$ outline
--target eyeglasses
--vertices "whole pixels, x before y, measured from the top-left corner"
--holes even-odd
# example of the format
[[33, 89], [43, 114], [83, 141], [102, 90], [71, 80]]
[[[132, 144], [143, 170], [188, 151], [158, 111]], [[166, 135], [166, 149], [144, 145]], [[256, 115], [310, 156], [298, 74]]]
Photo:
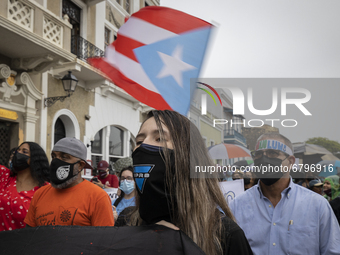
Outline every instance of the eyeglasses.
[[133, 181], [133, 177], [127, 176], [129, 177], [124, 178], [126, 177], [121, 177], [120, 180], [120, 182], [123, 182], [125, 180], [129, 181]]
[[282, 153], [288, 157], [290, 155], [281, 151], [272, 149], [267, 149], [269, 150], [264, 150], [252, 151], [251, 153], [251, 157], [252, 155], [253, 159], [257, 159], [261, 158], [264, 154], [264, 152], [266, 156], [270, 158], [276, 158], [280, 156], [280, 153]]

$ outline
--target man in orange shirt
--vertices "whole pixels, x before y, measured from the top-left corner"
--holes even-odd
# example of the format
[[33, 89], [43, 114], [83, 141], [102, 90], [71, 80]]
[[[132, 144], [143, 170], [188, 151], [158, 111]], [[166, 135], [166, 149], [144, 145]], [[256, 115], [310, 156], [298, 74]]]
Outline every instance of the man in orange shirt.
[[50, 167], [50, 173], [51, 185], [47, 185], [39, 189], [34, 195], [24, 222], [30, 227], [50, 225], [68, 225], [91, 226], [114, 226], [114, 220], [111, 205], [111, 201], [107, 193], [102, 189], [81, 177], [81, 172], [84, 167], [89, 168], [93, 168], [86, 162], [87, 154], [87, 150], [84, 144], [79, 140], [75, 138], [66, 137], [58, 141], [55, 145], [52, 152], [52, 161]]

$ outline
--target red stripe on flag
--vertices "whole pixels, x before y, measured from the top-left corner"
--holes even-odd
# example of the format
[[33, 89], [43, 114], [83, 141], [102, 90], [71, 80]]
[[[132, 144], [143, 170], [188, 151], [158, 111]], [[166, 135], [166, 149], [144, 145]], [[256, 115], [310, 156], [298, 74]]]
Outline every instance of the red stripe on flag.
[[205, 21], [185, 13], [177, 10], [165, 7], [155, 6], [149, 6], [142, 9], [131, 16], [136, 17], [155, 25], [172, 32], [178, 34], [191, 30], [206, 27], [211, 27], [212, 25]]
[[128, 78], [115, 68], [101, 58], [92, 58], [88, 59], [89, 63], [93, 66], [105, 73], [117, 86], [125, 90], [126, 92], [139, 101], [149, 106], [159, 110], [173, 110], [166, 102], [160, 94], [154, 92], [144, 88], [144, 87]]
[[139, 62], [138, 61], [133, 51], [133, 49], [146, 45], [142, 43], [134, 40], [130, 38], [126, 37], [118, 33], [118, 37], [116, 41], [114, 42], [115, 50], [120, 53], [133, 60], [137, 62]]

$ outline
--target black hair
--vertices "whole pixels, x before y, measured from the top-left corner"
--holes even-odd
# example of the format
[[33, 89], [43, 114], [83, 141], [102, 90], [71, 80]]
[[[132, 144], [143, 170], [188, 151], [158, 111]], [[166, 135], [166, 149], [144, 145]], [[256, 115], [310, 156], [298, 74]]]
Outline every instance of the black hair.
[[[47, 157], [45, 152], [41, 147], [40, 145], [34, 142], [23, 142], [18, 148], [23, 144], [27, 143], [30, 149], [30, 171], [32, 176], [38, 183], [39, 187], [43, 186], [46, 181], [50, 182], [49, 177], [50, 175], [48, 158]], [[11, 175], [11, 176], [15, 176], [18, 174], [12, 170]]]
[[9, 161], [12, 155], [14, 155], [14, 154], [17, 149], [16, 147], [14, 148], [13, 148], [9, 151], [8, 156], [6, 162], [6, 167], [10, 169]]
[[[116, 207], [117, 207], [117, 206], [121, 201], [123, 198], [125, 194], [121, 189], [121, 192], [119, 197], [118, 197], [113, 205]], [[127, 166], [129, 167], [125, 167], [121, 170], [119, 178], [120, 178], [123, 172], [126, 171], [131, 171], [133, 175], [133, 167], [131, 166]]]

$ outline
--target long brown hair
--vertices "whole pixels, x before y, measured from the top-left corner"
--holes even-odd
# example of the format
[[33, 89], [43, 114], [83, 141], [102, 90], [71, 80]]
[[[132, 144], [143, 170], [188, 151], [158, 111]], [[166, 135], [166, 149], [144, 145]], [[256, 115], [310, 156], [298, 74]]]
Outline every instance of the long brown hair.
[[[154, 117], [162, 140], [164, 136], [162, 127], [162, 123], [168, 128], [173, 146], [173, 151], [175, 160], [174, 167], [170, 165], [170, 155], [166, 147], [164, 151], [166, 168], [166, 181], [169, 188], [170, 197], [176, 200], [176, 208], [172, 207], [173, 223], [185, 233], [207, 254], [222, 254], [222, 226], [221, 214], [217, 206], [221, 208], [226, 216], [234, 220], [233, 216], [219, 187], [218, 178], [191, 178], [190, 174], [195, 172], [194, 166], [212, 166], [213, 164], [210, 159], [206, 148], [202, 138], [197, 128], [185, 117], [176, 112], [167, 110], [161, 111], [155, 110], [148, 113], [147, 119]], [[136, 198], [136, 208], [131, 218], [131, 225], [141, 225], [141, 220], [138, 212], [139, 202], [138, 195]], [[174, 206], [173, 200], [170, 204]]]

